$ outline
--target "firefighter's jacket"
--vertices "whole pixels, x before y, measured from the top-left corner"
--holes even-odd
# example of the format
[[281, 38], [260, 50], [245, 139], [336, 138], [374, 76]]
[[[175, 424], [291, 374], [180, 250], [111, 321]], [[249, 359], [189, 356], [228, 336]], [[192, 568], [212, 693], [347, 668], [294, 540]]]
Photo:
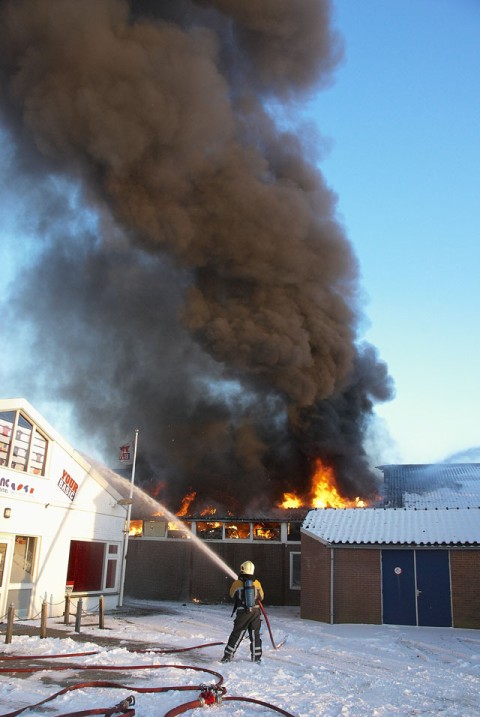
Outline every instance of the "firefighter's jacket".
[[[230, 588], [230, 597], [234, 599], [234, 610], [238, 608], [240, 609], [245, 608], [243, 599], [244, 581], [240, 579], [236, 579], [232, 584]], [[255, 592], [255, 604], [258, 605], [258, 600], [264, 601], [264, 592], [260, 582], [256, 579], [254, 579], [253, 584]]]

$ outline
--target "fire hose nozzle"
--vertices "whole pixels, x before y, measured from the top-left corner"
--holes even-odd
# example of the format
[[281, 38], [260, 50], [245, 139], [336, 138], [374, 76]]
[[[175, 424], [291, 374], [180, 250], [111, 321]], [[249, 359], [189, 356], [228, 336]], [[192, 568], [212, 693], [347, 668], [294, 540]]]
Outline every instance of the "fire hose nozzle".
[[226, 690], [222, 687], [213, 686], [211, 687], [207, 687], [201, 692], [199, 700], [202, 700], [205, 705], [219, 704], [222, 702], [222, 698]]
[[115, 706], [116, 710], [120, 711], [121, 710], [126, 710], [130, 707], [134, 705], [135, 705], [135, 699], [134, 695], [130, 695], [120, 702]]

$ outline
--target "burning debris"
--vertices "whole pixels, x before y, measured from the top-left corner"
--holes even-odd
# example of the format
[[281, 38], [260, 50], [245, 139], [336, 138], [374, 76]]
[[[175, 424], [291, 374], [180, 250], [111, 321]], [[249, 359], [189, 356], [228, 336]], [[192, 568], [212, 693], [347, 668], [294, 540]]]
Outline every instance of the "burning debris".
[[248, 508], [267, 510], [287, 493], [303, 502], [318, 457], [334, 470], [338, 498], [372, 498], [377, 486], [363, 444], [375, 402], [391, 398], [391, 380], [375, 349], [360, 342], [361, 313], [357, 260], [336, 216], [335, 198], [316, 166], [316, 142], [291, 119], [299, 99], [329, 83], [342, 54], [341, 42], [331, 25], [329, 0], [259, 0], [243, 3], [232, 0], [130, 0], [0, 0], [3, 41], [0, 50], [1, 127], [11, 146], [11, 183], [21, 183], [29, 234], [35, 233], [38, 248], [31, 266], [22, 266], [22, 292], [12, 283], [10, 335], [31, 335], [34, 370], [19, 369], [47, 387], [49, 397], [74, 404], [77, 422], [109, 451], [136, 426], [141, 432], [136, 479], [168, 505], [175, 506], [188, 489], [238, 516]]

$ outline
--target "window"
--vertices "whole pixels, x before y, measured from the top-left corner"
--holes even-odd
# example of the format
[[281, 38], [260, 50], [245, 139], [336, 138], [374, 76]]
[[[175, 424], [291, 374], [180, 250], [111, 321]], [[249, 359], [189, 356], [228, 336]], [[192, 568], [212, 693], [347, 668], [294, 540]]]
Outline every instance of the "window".
[[287, 530], [287, 541], [301, 541], [301, 528], [302, 522], [289, 522]]
[[253, 534], [254, 540], [280, 540], [280, 523], [262, 522], [260, 523], [254, 523], [253, 528]]
[[10, 581], [12, 583], [16, 583], [29, 584], [33, 582], [33, 575], [35, 554], [36, 542], [36, 538], [27, 536], [16, 535], [15, 539], [13, 559]]
[[290, 589], [299, 590], [301, 586], [301, 552], [290, 552], [290, 568], [289, 572], [290, 578], [289, 585]]
[[221, 522], [197, 522], [196, 528], [198, 537], [205, 540], [221, 540], [223, 536], [223, 526]]
[[143, 526], [144, 520], [129, 520], [129, 537], [141, 537], [143, 534]]
[[250, 523], [234, 522], [236, 523], [225, 523], [225, 538], [227, 539], [250, 540]]
[[13, 449], [13, 455], [11, 459], [11, 467], [17, 470], [26, 471], [27, 469], [29, 452], [30, 448], [33, 429], [33, 424], [28, 421], [21, 413], [17, 417], [16, 428], [14, 432]]
[[191, 523], [179, 521], [171, 521], [173, 522], [168, 522], [167, 529], [168, 530], [167, 534], [168, 538], [177, 539], [189, 539], [190, 537]]
[[105, 589], [111, 589], [115, 588], [117, 567], [118, 561], [118, 545], [108, 545], [108, 554], [106, 575], [105, 582]]
[[67, 574], [67, 582], [73, 582], [73, 592], [98, 592], [108, 589], [115, 590], [118, 571], [118, 567], [120, 555], [118, 544], [108, 544], [100, 542], [71, 540], [70, 545], [70, 550]]
[[10, 446], [13, 427], [15, 420], [15, 412], [0, 412], [0, 465], [6, 466], [8, 461], [8, 454]]
[[19, 411], [0, 412], [0, 464], [19, 471], [33, 473], [39, 475], [44, 475], [47, 452], [47, 438]]
[[2, 587], [3, 583], [3, 578], [6, 559], [7, 545], [7, 543], [0, 543], [0, 588]]
[[167, 525], [166, 521], [156, 520], [151, 520], [147, 521], [143, 521], [143, 535], [146, 537], [158, 537], [162, 538], [166, 537]]

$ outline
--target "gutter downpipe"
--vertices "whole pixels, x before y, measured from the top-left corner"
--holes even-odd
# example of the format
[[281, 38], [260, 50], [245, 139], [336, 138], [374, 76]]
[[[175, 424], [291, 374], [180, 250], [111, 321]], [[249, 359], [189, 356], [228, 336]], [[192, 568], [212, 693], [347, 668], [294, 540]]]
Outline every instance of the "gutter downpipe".
[[334, 623], [334, 550], [332, 546], [330, 549], [330, 624], [333, 625]]

